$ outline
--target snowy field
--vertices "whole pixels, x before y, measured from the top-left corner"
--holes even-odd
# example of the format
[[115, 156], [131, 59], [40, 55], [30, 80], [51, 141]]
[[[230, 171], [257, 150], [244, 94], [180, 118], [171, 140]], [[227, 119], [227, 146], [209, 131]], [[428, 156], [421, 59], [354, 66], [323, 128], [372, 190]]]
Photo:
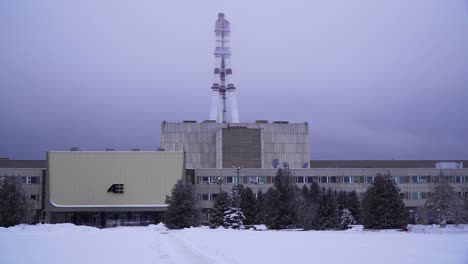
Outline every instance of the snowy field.
[[233, 230], [198, 228], [168, 231], [161, 225], [145, 227], [122, 227], [107, 229], [99, 229], [68, 224], [42, 225], [32, 226], [22, 225], [9, 228], [0, 228], [0, 263], [4, 264], [97, 263], [144, 263], [182, 264], [187, 263], [202, 264], [219, 263], [256, 263], [280, 264], [307, 263], [376, 263], [380, 264], [391, 263], [419, 263], [468, 264], [468, 225], [456, 227], [451, 225], [444, 229], [433, 226], [413, 226], [409, 232], [385, 231], [363, 231], [358, 227], [345, 231], [265, 231]]

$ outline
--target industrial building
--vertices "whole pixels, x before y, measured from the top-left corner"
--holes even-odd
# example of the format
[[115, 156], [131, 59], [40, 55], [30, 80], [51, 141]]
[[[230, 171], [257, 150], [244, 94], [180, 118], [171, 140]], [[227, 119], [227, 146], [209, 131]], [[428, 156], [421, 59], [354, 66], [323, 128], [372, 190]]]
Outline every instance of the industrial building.
[[[219, 190], [231, 191], [233, 184], [243, 184], [253, 189], [255, 193], [260, 190], [264, 191], [273, 186], [272, 179], [280, 166], [289, 168], [295, 181], [300, 187], [316, 182], [322, 187], [348, 191], [355, 190], [361, 197], [377, 175], [390, 173], [400, 188], [400, 195], [408, 209], [423, 206], [429, 194], [441, 177], [446, 177], [459, 195], [468, 196], [468, 175], [467, 160], [451, 160], [447, 161], [425, 160], [310, 160], [309, 128], [307, 122], [299, 123], [259, 120], [254, 123], [240, 123], [230, 61], [230, 25], [221, 12], [215, 24], [215, 63], [210, 119], [204, 121], [162, 122], [160, 145], [158, 151], [81, 151], [47, 151], [47, 160], [18, 160], [0, 159], [0, 176], [18, 176], [28, 196], [35, 204], [37, 222], [58, 223], [68, 222], [94, 226], [141, 225], [159, 222], [166, 207], [165, 200], [177, 180], [187, 177], [193, 182], [200, 201], [199, 205], [208, 216]], [[227, 102], [231, 113], [231, 121], [227, 120]]]
[[254, 123], [219, 123], [208, 121], [199, 123], [195, 121], [173, 122], [162, 122], [161, 127], [161, 140], [160, 150], [169, 151], [186, 151], [186, 169], [210, 168], [228, 168], [241, 165], [245, 168], [276, 168], [280, 166], [287, 165], [292, 168], [309, 168], [310, 153], [308, 123], [291, 123], [284, 121], [275, 121], [271, 123], [263, 120]]

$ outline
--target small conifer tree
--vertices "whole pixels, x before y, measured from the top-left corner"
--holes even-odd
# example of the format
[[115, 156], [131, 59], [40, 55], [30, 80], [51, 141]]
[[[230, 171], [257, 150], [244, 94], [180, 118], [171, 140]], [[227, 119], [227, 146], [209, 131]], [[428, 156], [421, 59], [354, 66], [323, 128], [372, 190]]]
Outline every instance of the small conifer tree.
[[255, 196], [251, 188], [247, 187], [245, 188], [244, 188], [241, 194], [241, 199], [240, 206], [243, 213], [245, 217], [244, 224], [246, 225], [250, 225], [254, 224], [255, 220], [256, 208], [256, 201]]
[[255, 223], [258, 224], [265, 224], [265, 204], [264, 195], [261, 189], [257, 192], [257, 196], [255, 204]]
[[339, 228], [339, 220], [337, 212], [337, 207], [334, 192], [329, 188], [327, 191], [323, 190], [319, 200], [319, 204], [316, 215], [316, 229], [321, 230], [333, 230]]
[[183, 180], [179, 180], [172, 189], [171, 196], [166, 196], [166, 203], [168, 204], [168, 208], [164, 216], [164, 221], [167, 227], [171, 229], [178, 229], [185, 228], [193, 226], [199, 226], [200, 222], [200, 214], [199, 210], [196, 205], [197, 201], [196, 193], [195, 193], [193, 185], [189, 181]]
[[216, 198], [213, 206], [212, 215], [210, 221], [210, 227], [212, 228], [216, 228], [222, 226], [224, 226], [224, 218], [225, 214], [230, 208], [231, 200], [230, 202], [230, 197], [228, 193], [224, 191], [220, 191], [222, 192], [219, 192]]

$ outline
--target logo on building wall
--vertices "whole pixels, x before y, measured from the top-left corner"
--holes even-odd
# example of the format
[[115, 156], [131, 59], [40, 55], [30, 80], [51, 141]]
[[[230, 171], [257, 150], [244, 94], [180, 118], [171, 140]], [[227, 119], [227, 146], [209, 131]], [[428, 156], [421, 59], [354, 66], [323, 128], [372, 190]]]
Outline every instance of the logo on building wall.
[[110, 192], [118, 194], [120, 194], [124, 193], [124, 184], [112, 184], [107, 191], [108, 193]]

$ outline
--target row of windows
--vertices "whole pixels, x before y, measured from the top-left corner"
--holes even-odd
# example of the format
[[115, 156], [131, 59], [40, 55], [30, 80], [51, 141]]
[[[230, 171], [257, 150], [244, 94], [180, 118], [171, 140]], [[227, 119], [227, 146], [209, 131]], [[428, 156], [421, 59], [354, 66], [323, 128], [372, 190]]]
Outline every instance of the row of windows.
[[[421, 200], [428, 199], [431, 194], [430, 192], [413, 192], [409, 193], [403, 192], [400, 195], [401, 199], [410, 200]], [[219, 193], [201, 193], [203, 194], [198, 194], [198, 199], [207, 201], [211, 200], [215, 200], [218, 194]], [[457, 192], [458, 195], [462, 197], [468, 197], [468, 192]], [[364, 193], [359, 193], [359, 196], [361, 200], [364, 194]]]
[[40, 182], [40, 177], [38, 176], [21, 176], [20, 178], [19, 176], [19, 181], [23, 184], [39, 184]]
[[198, 194], [198, 199], [201, 200], [206, 200], [204, 201], [212, 200], [214, 201], [217, 197], [218, 193], [201, 193], [203, 194]]
[[[374, 182], [375, 176], [299, 176], [295, 178], [296, 183], [311, 183], [315, 181], [319, 183], [367, 183], [369, 184]], [[245, 184], [258, 184], [271, 183], [273, 177], [269, 176], [242, 176], [238, 177], [234, 176], [203, 176], [198, 178], [198, 183], [205, 183], [209, 184], [218, 183], [229, 183], [238, 184], [236, 183]], [[391, 178], [397, 183], [401, 184], [408, 183], [419, 183], [440, 182], [440, 176], [392, 176]], [[468, 183], [468, 176], [444, 176], [449, 182], [456, 183]]]
[[198, 183], [215, 184], [221, 183], [236, 184], [260, 184], [271, 183], [271, 177], [269, 176], [242, 176], [236, 177], [238, 176], [204, 176], [202, 177], [198, 177]]

